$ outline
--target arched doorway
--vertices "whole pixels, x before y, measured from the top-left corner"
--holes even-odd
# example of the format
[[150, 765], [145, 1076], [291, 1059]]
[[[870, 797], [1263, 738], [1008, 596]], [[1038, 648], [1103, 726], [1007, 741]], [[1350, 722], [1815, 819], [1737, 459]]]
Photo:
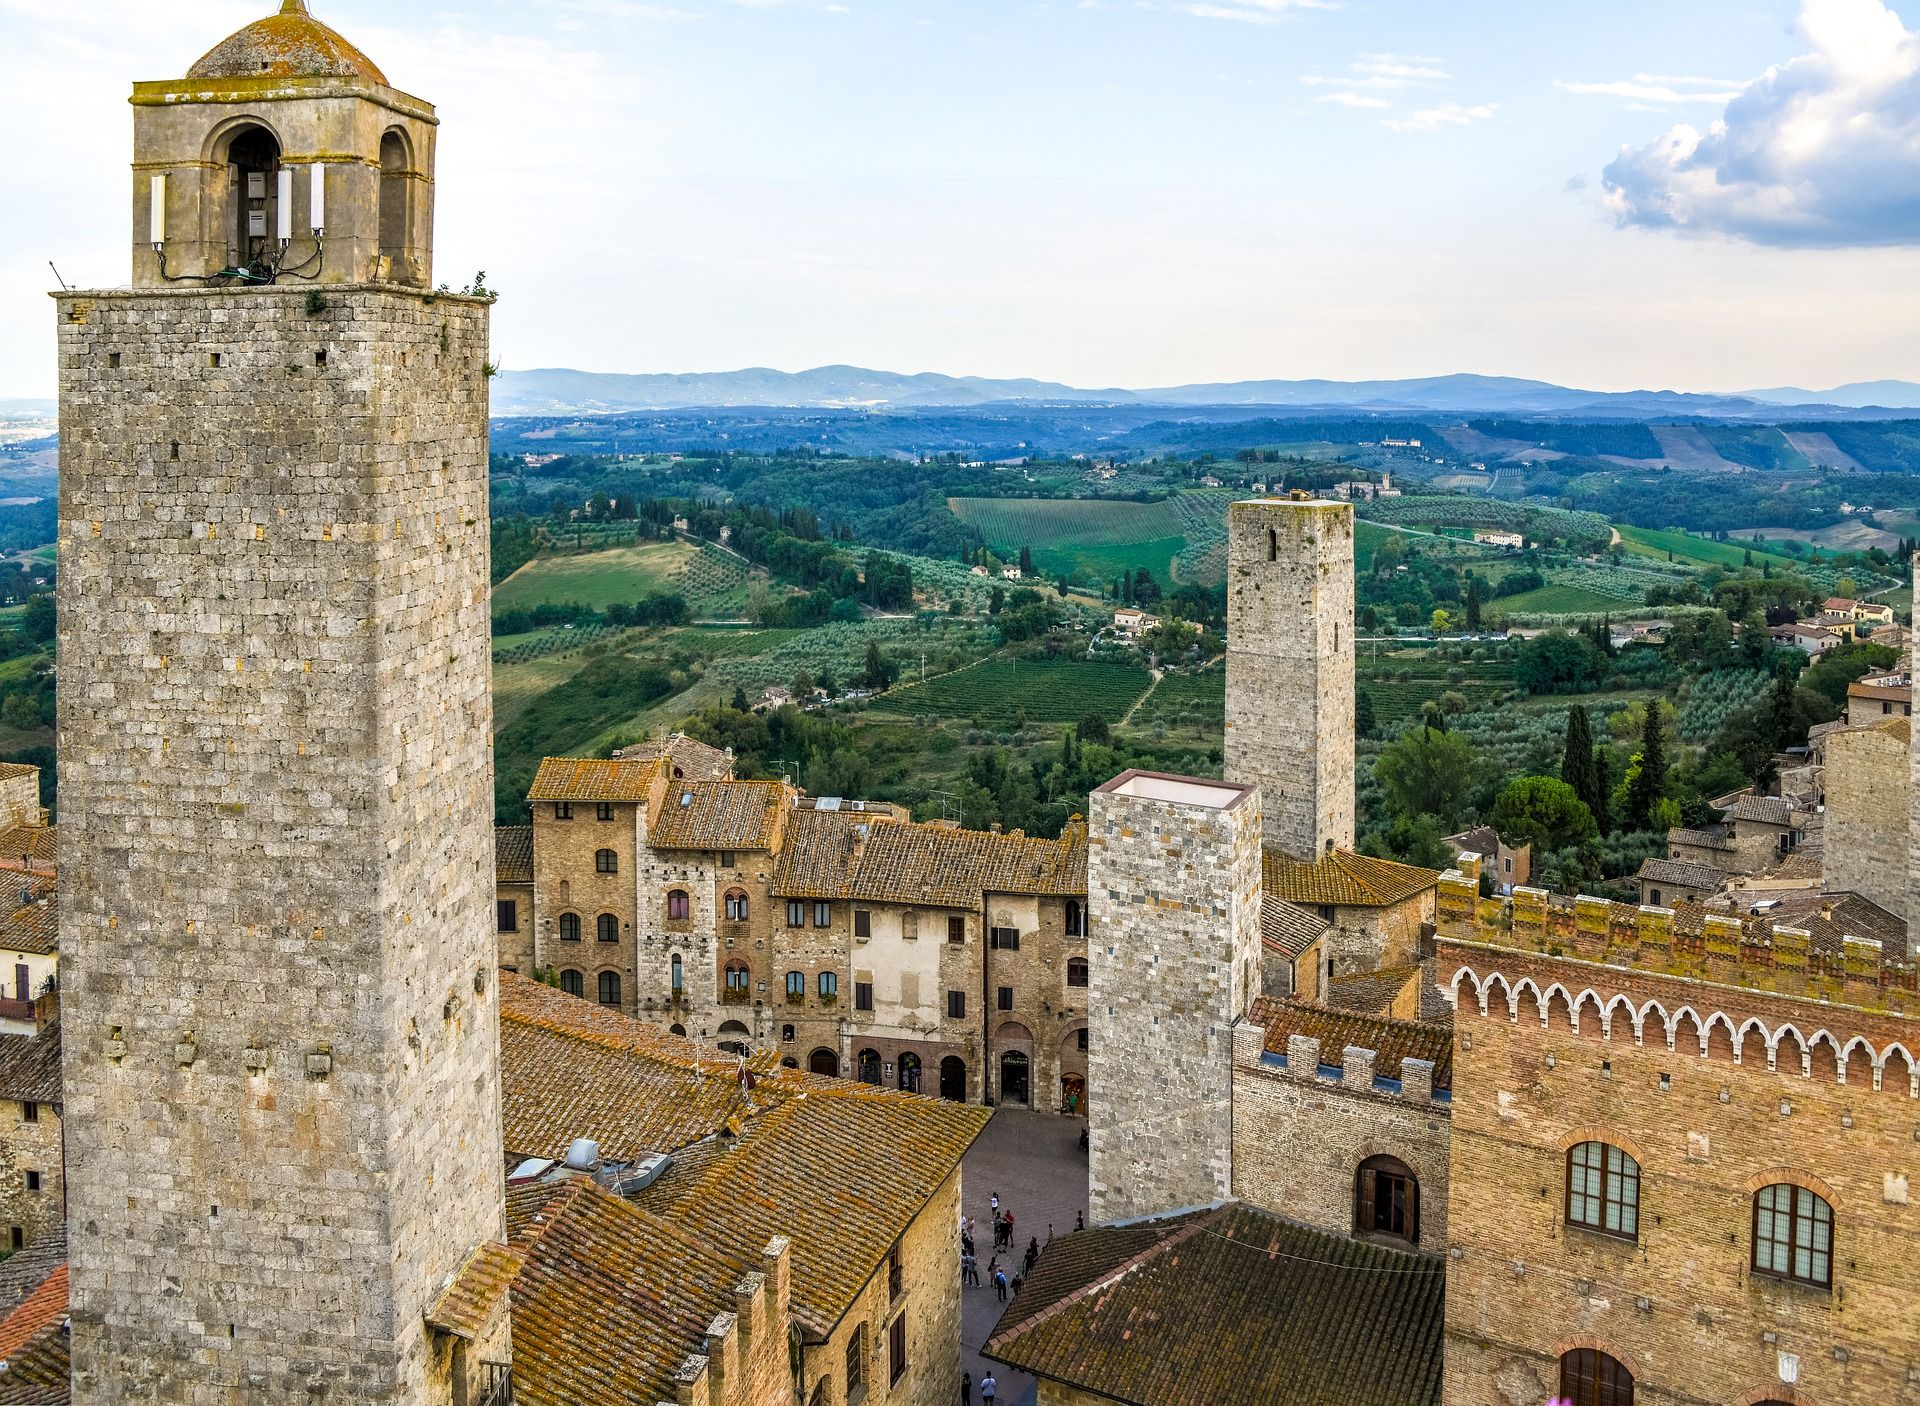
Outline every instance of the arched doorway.
[[834, 1050], [822, 1047], [812, 1051], [809, 1057], [809, 1069], [811, 1073], [826, 1077], [838, 1077], [840, 1072], [838, 1055]]
[[942, 1059], [940, 1066], [940, 1098], [955, 1102], [965, 1102], [967, 1098], [967, 1068], [964, 1060], [957, 1056], [949, 1056]]
[[1000, 1101], [1005, 1104], [1028, 1105], [1031, 1099], [1030, 1062], [1025, 1052], [1010, 1049], [1002, 1055], [1000, 1065]]
[[742, 1056], [750, 1055], [750, 1031], [746, 1025], [737, 1021], [728, 1021], [719, 1026], [719, 1047], [726, 1052]]
[[908, 1052], [901, 1054], [897, 1062], [898, 1086], [901, 1091], [918, 1092], [921, 1086], [922, 1070], [922, 1059], [915, 1053]]
[[876, 1087], [882, 1084], [882, 1060], [877, 1050], [867, 1049], [859, 1052], [857, 1059], [858, 1078], [862, 1082]]
[[1061, 1110], [1069, 1116], [1085, 1116], [1085, 1077], [1078, 1075], [1066, 1074], [1061, 1076]]
[[226, 157], [230, 179], [228, 204], [230, 257], [234, 267], [278, 263], [278, 172], [281, 162], [281, 147], [274, 135], [263, 126], [249, 124], [236, 129], [228, 141]]
[[1577, 1348], [1561, 1358], [1560, 1394], [1572, 1406], [1634, 1406], [1635, 1380], [1625, 1365], [1603, 1351]]
[[390, 129], [383, 137], [380, 145], [379, 234], [383, 276], [388, 282], [417, 282], [407, 252], [410, 231], [413, 177], [411, 156], [406, 137], [396, 129]]
[[1390, 1237], [1417, 1245], [1419, 1230], [1419, 1185], [1411, 1169], [1393, 1157], [1375, 1156], [1363, 1162], [1356, 1173], [1354, 1224], [1356, 1235]]

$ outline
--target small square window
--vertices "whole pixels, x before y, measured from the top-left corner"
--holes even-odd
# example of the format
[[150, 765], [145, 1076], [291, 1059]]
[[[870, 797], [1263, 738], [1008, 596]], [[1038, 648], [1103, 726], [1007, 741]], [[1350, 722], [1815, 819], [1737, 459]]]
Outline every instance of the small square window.
[[38, 1192], [41, 1188], [41, 1173], [36, 1170], [28, 1170], [25, 1174], [26, 1189], [30, 1192]]
[[957, 916], [949, 916], [947, 927], [949, 944], [962, 945], [965, 941], [965, 918]]
[[553, 807], [553, 813], [555, 821], [571, 821], [573, 817], [573, 808], [570, 802], [556, 802]]
[[223, 354], [216, 352], [209, 354], [208, 363], [209, 368], [214, 369], [218, 369], [222, 367], [223, 363]]
[[328, 352], [324, 349], [315, 351], [315, 363], [316, 367], [323, 368], [328, 364]]
[[874, 1008], [873, 986], [870, 981], [855, 981], [855, 1008], [860, 1011], [871, 1012]]
[[1005, 986], [997, 988], [998, 1006], [999, 1011], [1012, 1011], [1014, 1007], [1014, 988]]
[[39, 1123], [40, 1106], [38, 1102], [28, 1101], [21, 1104], [23, 1122], [30, 1123]]
[[782, 1033], [781, 1038], [784, 1043], [792, 1043], [796, 1038], [796, 1026], [792, 1024], [784, 1024], [782, 1027]]
[[121, 369], [122, 365], [122, 353], [118, 352], [111, 352], [108, 357], [109, 368], [116, 370]]
[[596, 804], [596, 817], [598, 821], [609, 822], [615, 819], [615, 808], [612, 803], [602, 802]]
[[869, 910], [856, 909], [853, 916], [854, 928], [854, 935], [859, 938], [870, 938], [872, 934], [872, 916]]
[[1077, 1051], [1085, 1053], [1089, 1048], [1089, 1031], [1083, 1027], [1076, 1032]]
[[719, 857], [719, 864], [721, 868], [732, 869], [737, 867], [737, 857], [735, 852], [729, 851], [721, 851]]

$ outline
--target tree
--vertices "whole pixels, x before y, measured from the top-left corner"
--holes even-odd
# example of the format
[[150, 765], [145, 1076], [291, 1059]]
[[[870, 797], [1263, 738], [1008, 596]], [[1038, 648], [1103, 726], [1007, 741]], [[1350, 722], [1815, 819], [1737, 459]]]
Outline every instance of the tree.
[[1480, 632], [1482, 625], [1482, 603], [1479, 576], [1470, 574], [1467, 578], [1465, 597], [1465, 627], [1468, 632], [1475, 633]]
[[1607, 666], [1606, 656], [1587, 635], [1553, 631], [1522, 644], [1516, 658], [1515, 675], [1517, 684], [1529, 693], [1580, 692], [1589, 690], [1604, 677]]
[[1373, 701], [1369, 693], [1364, 688], [1356, 690], [1355, 705], [1355, 726], [1356, 736], [1360, 738], [1370, 738], [1376, 735], [1377, 724]]
[[1653, 828], [1655, 807], [1665, 795], [1667, 767], [1663, 724], [1659, 707], [1647, 707], [1641, 742], [1641, 749], [1630, 772], [1627, 796], [1627, 818], [1633, 828], [1641, 830]]
[[1440, 608], [1435, 608], [1430, 618], [1430, 628], [1435, 635], [1443, 635], [1451, 631], [1453, 627], [1453, 619], [1447, 610]]
[[1606, 836], [1612, 833], [1613, 827], [1611, 762], [1608, 753], [1604, 747], [1594, 749], [1594, 767], [1596, 791], [1595, 798], [1590, 807], [1601, 835]]
[[1568, 783], [1548, 777], [1532, 776], [1515, 779], [1501, 792], [1494, 805], [1492, 819], [1495, 828], [1508, 843], [1529, 843], [1539, 850], [1559, 850], [1598, 838], [1598, 827], [1591, 810]]
[[1432, 816], [1451, 829], [1472, 779], [1473, 750], [1465, 740], [1423, 725], [1414, 725], [1382, 750], [1373, 770], [1395, 812], [1402, 817]]
[[795, 699], [803, 704], [811, 698], [816, 688], [816, 683], [812, 675], [802, 667], [796, 673], [791, 686]]
[[750, 704], [743, 687], [736, 686], [731, 699], [730, 705], [736, 712], [750, 712]]
[[1007, 597], [1004, 588], [1000, 586], [994, 586], [990, 594], [988, 612], [992, 616], [998, 616], [1005, 605]]
[[1030, 547], [1022, 546], [1019, 553], [1018, 565], [1023, 577], [1034, 575], [1034, 565]]
[[891, 686], [897, 673], [897, 668], [882, 654], [877, 641], [869, 643], [864, 663], [863, 682], [868, 690], [876, 692], [883, 691]]
[[1111, 743], [1111, 729], [1106, 719], [1096, 714], [1090, 714], [1077, 725], [1077, 734], [1081, 743], [1092, 743], [1096, 745], [1107, 745]]
[[42, 593], [31, 596], [27, 602], [20, 629], [27, 639], [37, 643], [45, 643], [54, 639], [56, 622], [55, 598], [52, 593]]
[[1576, 705], [1569, 711], [1567, 728], [1560, 771], [1560, 777], [1595, 817], [1597, 825], [1600, 811], [1604, 806], [1593, 742], [1589, 713], [1583, 705]]

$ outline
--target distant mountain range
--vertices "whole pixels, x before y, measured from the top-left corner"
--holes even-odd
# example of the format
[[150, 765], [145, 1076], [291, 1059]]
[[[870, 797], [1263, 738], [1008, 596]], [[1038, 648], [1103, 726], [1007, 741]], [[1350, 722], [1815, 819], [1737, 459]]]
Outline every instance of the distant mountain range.
[[1726, 395], [1665, 391], [1593, 392], [1528, 379], [1461, 374], [1419, 379], [1370, 381], [1276, 380], [1197, 384], [1151, 389], [1085, 389], [1047, 381], [897, 373], [845, 366], [831, 366], [795, 373], [762, 368], [716, 373], [631, 375], [559, 369], [503, 372], [492, 393], [496, 416], [538, 416], [726, 408], [917, 409], [1049, 405], [1204, 407], [1258, 407], [1397, 415], [1415, 412], [1472, 415], [1621, 418], [1693, 416], [1766, 421], [1783, 417], [1808, 418], [1848, 411], [1920, 409], [1920, 384], [1898, 381], [1860, 383], [1824, 392], [1785, 388]]

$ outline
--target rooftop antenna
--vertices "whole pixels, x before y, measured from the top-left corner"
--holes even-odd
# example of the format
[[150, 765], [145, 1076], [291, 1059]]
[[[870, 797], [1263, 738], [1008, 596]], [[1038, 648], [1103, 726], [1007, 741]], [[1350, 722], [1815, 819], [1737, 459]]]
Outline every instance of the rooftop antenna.
[[56, 279], [59, 283], [63, 292], [72, 291], [72, 287], [66, 283], [64, 279], [59, 273], [56, 266], [49, 259], [49, 267], [54, 272]]

